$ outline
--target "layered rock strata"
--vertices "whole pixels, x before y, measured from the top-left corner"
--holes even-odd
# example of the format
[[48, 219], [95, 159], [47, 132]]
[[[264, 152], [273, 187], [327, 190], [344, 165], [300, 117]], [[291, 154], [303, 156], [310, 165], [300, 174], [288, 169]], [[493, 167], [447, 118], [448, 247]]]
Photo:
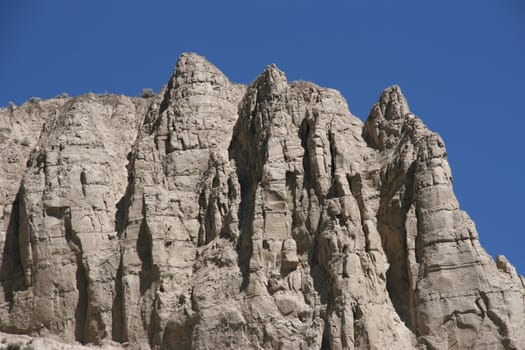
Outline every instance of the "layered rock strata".
[[350, 113], [345, 99], [336, 91], [305, 82], [288, 82], [283, 72], [272, 64], [249, 86], [234, 84], [205, 59], [195, 54], [182, 54], [170, 80], [159, 95], [146, 99], [112, 95], [88, 95], [67, 99], [29, 102], [20, 107], [0, 110], [1, 198], [0, 332], [49, 336], [69, 343], [100, 344], [111, 340], [136, 349], [417, 349], [525, 349], [525, 282], [503, 256], [494, 260], [481, 248], [473, 222], [460, 208], [452, 190], [452, 179], [443, 142], [413, 114], [397, 85], [385, 90], [364, 124]]

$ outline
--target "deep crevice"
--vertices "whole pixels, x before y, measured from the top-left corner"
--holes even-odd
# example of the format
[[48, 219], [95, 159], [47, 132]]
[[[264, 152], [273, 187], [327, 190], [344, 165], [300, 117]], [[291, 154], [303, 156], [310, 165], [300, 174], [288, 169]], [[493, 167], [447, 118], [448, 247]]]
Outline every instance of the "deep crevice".
[[301, 140], [301, 145], [304, 151], [303, 158], [304, 187], [308, 190], [309, 197], [311, 189], [320, 201], [322, 201], [324, 197], [322, 190], [318, 181], [316, 181], [311, 177], [312, 169], [312, 155], [310, 151], [311, 147], [315, 149], [315, 145], [312, 145], [312, 126], [310, 125], [308, 113], [307, 114], [301, 123], [299, 130], [299, 136]]
[[240, 269], [243, 276], [243, 281], [241, 286], [241, 290], [246, 290], [249, 282], [249, 264], [253, 251], [253, 243], [251, 238], [252, 232], [252, 224], [254, 212], [255, 193], [254, 184], [249, 183], [241, 174], [238, 174], [241, 192], [241, 198], [239, 208], [239, 227], [240, 235], [237, 243], [238, 263]]
[[85, 343], [85, 338], [84, 333], [86, 321], [88, 301], [87, 288], [86, 272], [80, 256], [81, 255], [77, 256], [76, 286], [79, 294], [78, 298], [77, 305], [75, 312], [75, 340], [83, 344]]
[[[258, 167], [258, 157], [264, 157], [264, 155], [256, 151], [253, 143], [256, 136], [256, 131], [250, 117], [244, 117], [248, 112], [245, 113], [243, 109], [250, 110], [249, 106], [244, 106], [245, 102], [244, 100], [240, 102], [238, 113], [239, 117], [234, 127], [233, 134], [228, 150], [229, 154], [229, 159], [236, 161], [236, 172], [240, 188], [240, 201], [238, 211], [239, 223], [238, 221], [239, 235], [236, 248], [238, 257], [238, 265], [243, 277], [241, 286], [241, 290], [246, 290], [249, 283], [249, 263], [253, 253], [252, 233], [253, 229], [252, 225], [255, 207], [255, 194], [258, 181], [257, 177]], [[251, 139], [246, 140], [247, 136]]]
[[331, 168], [331, 173], [332, 183], [335, 179], [336, 165], [336, 148], [334, 136], [331, 130], [329, 130], [327, 134], [327, 136], [329, 143], [330, 154]]
[[[410, 270], [408, 259], [407, 234], [405, 227], [408, 212], [413, 201], [413, 180], [415, 168], [414, 163], [408, 169], [406, 174], [401, 175], [401, 179], [397, 177], [390, 180], [386, 185], [381, 197], [380, 208], [377, 216], [378, 220], [377, 227], [381, 237], [383, 248], [388, 260], [390, 266], [386, 274], [386, 285], [388, 293], [395, 310], [401, 319], [409, 329], [416, 333], [416, 322], [414, 314], [415, 304], [414, 295], [411, 291], [411, 286], [409, 274]], [[401, 190], [402, 194], [397, 205], [393, 205], [392, 198]]]
[[121, 343], [127, 342], [128, 338], [126, 330], [125, 319], [124, 294], [123, 275], [123, 257], [121, 253], [119, 265], [115, 278], [115, 296], [113, 301], [112, 312], [112, 340]]
[[130, 151], [127, 155], [128, 162], [127, 166], [128, 176], [126, 189], [124, 194], [121, 198], [116, 204], [115, 225], [115, 230], [117, 233], [117, 237], [121, 237], [125, 230], [128, 220], [129, 215], [130, 199], [134, 191], [132, 172], [134, 166], [132, 158], [132, 152]]
[[[12, 211], [11, 211], [7, 228], [5, 241], [2, 254], [2, 260], [0, 272], [0, 282], [1, 282], [4, 294], [4, 300], [7, 302], [11, 302], [13, 298], [14, 292], [27, 289], [24, 280], [24, 271], [23, 271], [20, 253], [19, 237], [20, 219], [20, 190], [12, 204]], [[4, 327], [3, 322], [0, 322], [0, 326]]]
[[136, 243], [136, 248], [138, 256], [141, 262], [141, 270], [139, 274], [140, 278], [140, 294], [144, 295], [146, 291], [150, 289], [150, 288], [157, 278], [158, 272], [153, 266], [152, 249], [152, 241], [151, 234], [147, 226], [146, 220], [147, 219], [143, 218], [139, 231], [138, 236]]
[[[76, 287], [78, 291], [78, 296], [77, 305], [75, 311], [75, 340], [83, 344], [87, 341], [86, 336], [86, 327], [88, 303], [88, 286], [87, 273], [84, 265], [82, 245], [80, 239], [76, 233], [72, 228], [70, 208], [63, 208], [59, 208], [59, 209], [64, 218], [65, 234], [65, 238], [75, 255], [77, 268], [76, 275]], [[48, 208], [51, 209], [56, 212], [56, 208]]]
[[330, 350], [330, 345], [329, 330], [329, 326], [328, 322], [325, 321], [324, 327], [323, 330], [321, 346], [320, 350]]

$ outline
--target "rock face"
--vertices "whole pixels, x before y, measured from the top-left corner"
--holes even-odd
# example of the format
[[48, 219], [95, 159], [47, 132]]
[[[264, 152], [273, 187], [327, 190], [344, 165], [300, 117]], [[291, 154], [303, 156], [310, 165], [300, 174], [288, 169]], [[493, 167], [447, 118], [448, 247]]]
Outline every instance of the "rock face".
[[398, 86], [386, 88], [364, 124], [351, 114], [343, 97], [336, 91], [305, 82], [288, 82], [283, 72], [271, 64], [250, 86], [234, 84], [204, 58], [194, 54], [182, 54], [168, 83], [159, 95], [146, 99], [111, 95], [87, 95], [74, 98], [28, 102], [20, 107], [0, 110], [0, 208], [0, 250], [0, 332], [52, 337], [67, 343], [126, 343], [133, 349], [525, 349], [525, 281], [502, 255], [494, 260], [480, 246], [474, 225], [455, 198], [443, 141], [412, 114]]

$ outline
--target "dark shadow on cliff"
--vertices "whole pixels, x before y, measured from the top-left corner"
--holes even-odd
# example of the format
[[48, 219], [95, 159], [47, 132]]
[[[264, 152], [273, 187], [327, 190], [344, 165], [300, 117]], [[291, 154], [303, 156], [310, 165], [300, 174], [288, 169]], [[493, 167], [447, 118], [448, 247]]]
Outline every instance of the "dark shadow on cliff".
[[20, 190], [12, 204], [12, 211], [11, 211], [7, 228], [5, 242], [2, 254], [2, 260], [0, 272], [0, 280], [3, 289], [5, 302], [11, 302], [13, 298], [14, 292], [27, 289], [24, 279], [24, 274], [21, 261], [20, 252], [18, 233], [19, 228], [20, 202]]
[[128, 165], [127, 163], [126, 167], [128, 172], [128, 176], [126, 189], [124, 194], [121, 198], [116, 204], [115, 225], [115, 230], [117, 233], [117, 237], [121, 238], [121, 237], [125, 230], [128, 222], [129, 213], [130, 199], [132, 196], [134, 189], [133, 185], [132, 170], [134, 166], [132, 157], [133, 155], [131, 151], [127, 154]]
[[78, 299], [75, 311], [75, 340], [83, 344], [86, 342], [86, 326], [88, 307], [88, 278], [83, 259], [83, 252], [82, 243], [79, 236], [72, 228], [71, 215], [70, 207], [52, 208], [57, 210], [58, 208], [56, 216], [64, 219], [65, 238], [75, 256], [77, 268], [76, 275], [76, 287], [78, 291]]
[[[377, 216], [378, 220], [377, 227], [381, 237], [383, 248], [387, 257], [390, 266], [386, 274], [386, 287], [395, 310], [407, 327], [413, 331], [415, 330], [415, 315], [412, 314], [415, 308], [413, 295], [410, 291], [409, 269], [408, 260], [407, 233], [405, 227], [408, 212], [413, 201], [413, 178], [415, 170], [415, 164], [412, 164], [407, 171], [401, 178], [396, 178], [386, 184], [386, 190], [381, 195], [380, 207]], [[392, 198], [398, 191], [402, 191], [399, 206], [392, 205]]]
[[237, 174], [240, 186], [241, 197], [238, 214], [239, 220], [239, 232], [240, 232], [237, 244], [238, 264], [242, 274], [243, 278], [241, 286], [241, 290], [245, 290], [248, 286], [249, 282], [249, 265], [253, 252], [252, 234], [253, 229], [252, 224], [254, 216], [255, 189], [256, 185], [255, 181], [242, 171], [242, 167], [237, 166]]
[[[124, 275], [123, 254], [119, 243], [119, 266], [116, 273], [114, 286], [115, 290], [115, 294], [112, 305], [112, 340], [121, 343], [128, 341], [127, 328], [125, 322], [124, 289], [123, 279]], [[130, 199], [133, 193], [133, 189], [131, 171], [133, 166], [132, 159], [132, 150], [127, 155], [128, 164], [126, 166], [128, 173], [127, 186], [124, 194], [116, 204], [115, 223], [115, 231], [119, 240], [122, 239], [125, 232], [128, 221], [129, 213]]]
[[256, 165], [257, 157], [256, 152], [252, 143], [255, 136], [255, 130], [249, 123], [244, 116], [243, 105], [242, 101], [239, 106], [239, 116], [233, 130], [232, 137], [228, 150], [230, 160], [234, 160], [236, 164], [236, 172], [240, 187], [240, 202], [238, 211], [239, 225], [239, 236], [237, 242], [238, 265], [243, 277], [241, 286], [241, 290], [246, 290], [249, 283], [249, 265], [253, 252], [253, 244], [252, 240], [253, 230], [252, 222], [253, 224], [255, 205], [255, 194], [258, 181], [256, 177]]
[[112, 340], [121, 343], [128, 341], [126, 332], [124, 312], [124, 287], [122, 279], [123, 279], [123, 261], [122, 254], [120, 254], [120, 260], [118, 269], [115, 278], [115, 296], [113, 300], [112, 309]]
[[142, 264], [140, 274], [140, 292], [142, 296], [147, 290], [151, 288], [152, 284], [158, 279], [158, 273], [157, 269], [153, 266], [152, 247], [152, 243], [151, 234], [147, 226], [145, 217], [142, 221], [137, 239], [136, 246], [137, 253]]

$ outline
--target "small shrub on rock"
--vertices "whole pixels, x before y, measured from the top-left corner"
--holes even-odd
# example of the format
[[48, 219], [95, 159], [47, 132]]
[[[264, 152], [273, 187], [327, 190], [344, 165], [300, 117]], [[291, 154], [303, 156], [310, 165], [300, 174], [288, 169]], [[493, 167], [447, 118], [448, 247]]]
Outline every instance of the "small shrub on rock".
[[141, 97], [144, 98], [149, 98], [154, 96], [155, 95], [154, 91], [150, 88], [145, 88], [143, 89], [142, 90]]

